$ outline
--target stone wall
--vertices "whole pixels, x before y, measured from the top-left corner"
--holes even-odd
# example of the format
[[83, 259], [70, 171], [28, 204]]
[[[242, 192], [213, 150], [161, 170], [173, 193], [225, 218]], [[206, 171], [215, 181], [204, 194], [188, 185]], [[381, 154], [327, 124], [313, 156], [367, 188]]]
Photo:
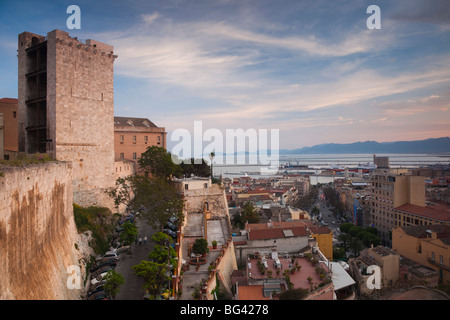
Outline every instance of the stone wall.
[[83, 273], [82, 251], [76, 245], [78, 237], [73, 215], [72, 196], [72, 169], [70, 163], [58, 162], [51, 162], [46, 164], [30, 165], [23, 167], [11, 167], [1, 166], [0, 189], [0, 299], [17, 300], [35, 299], [39, 300], [80, 299], [81, 290], [67, 288], [67, 267], [71, 265], [80, 265]]

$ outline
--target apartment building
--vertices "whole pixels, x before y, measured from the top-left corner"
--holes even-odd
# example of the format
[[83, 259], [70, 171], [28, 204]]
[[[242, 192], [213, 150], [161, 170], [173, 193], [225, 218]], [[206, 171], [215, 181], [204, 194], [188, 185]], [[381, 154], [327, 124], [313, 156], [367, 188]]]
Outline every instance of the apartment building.
[[450, 281], [450, 225], [424, 225], [420, 226], [403, 226], [395, 228], [392, 233], [392, 249], [404, 257], [434, 270], [438, 272], [438, 281], [441, 283]]
[[425, 207], [425, 178], [420, 176], [412, 176], [407, 170], [397, 169], [399, 170], [392, 169], [388, 170], [377, 170], [373, 172], [370, 183], [371, 189], [371, 201], [370, 224], [379, 230], [379, 234], [385, 245], [390, 246], [391, 242], [391, 230], [395, 227], [399, 225], [399, 220], [398, 212], [396, 213], [395, 209], [403, 205], [408, 204]]
[[114, 120], [114, 152], [116, 161], [128, 160], [137, 163], [137, 161], [144, 152], [151, 146], [156, 146], [166, 148], [166, 137], [167, 133], [164, 127], [158, 127], [153, 122], [146, 118], [116, 117], [115, 115]]

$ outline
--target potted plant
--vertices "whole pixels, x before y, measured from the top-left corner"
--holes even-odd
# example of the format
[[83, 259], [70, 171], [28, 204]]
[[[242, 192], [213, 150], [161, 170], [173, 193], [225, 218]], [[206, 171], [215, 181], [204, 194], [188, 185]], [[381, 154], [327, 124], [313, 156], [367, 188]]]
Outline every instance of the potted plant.
[[214, 240], [212, 242], [213, 249], [217, 249], [217, 242], [218, 241]]

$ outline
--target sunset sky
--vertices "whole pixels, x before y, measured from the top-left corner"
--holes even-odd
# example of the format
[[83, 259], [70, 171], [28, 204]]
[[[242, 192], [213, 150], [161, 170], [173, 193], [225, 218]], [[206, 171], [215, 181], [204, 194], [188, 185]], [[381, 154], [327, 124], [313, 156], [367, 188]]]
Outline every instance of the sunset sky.
[[[17, 35], [25, 31], [44, 35], [57, 28], [81, 39], [93, 39], [112, 45], [116, 54], [114, 86], [115, 115], [148, 118], [168, 131], [168, 139], [173, 130], [180, 128], [192, 129], [195, 121], [202, 121], [204, 129], [280, 129], [280, 148], [293, 149], [324, 143], [346, 143], [371, 140], [381, 142], [403, 140], [416, 140], [450, 136], [450, 2], [445, 0], [353, 1], [210, 0], [116, 1], [20, 1], [0, 0], [0, 97], [17, 98]], [[66, 8], [73, 3], [81, 8], [81, 30], [68, 30]], [[367, 29], [366, 22], [370, 15], [365, 10], [373, 3], [381, 8], [381, 29]]]

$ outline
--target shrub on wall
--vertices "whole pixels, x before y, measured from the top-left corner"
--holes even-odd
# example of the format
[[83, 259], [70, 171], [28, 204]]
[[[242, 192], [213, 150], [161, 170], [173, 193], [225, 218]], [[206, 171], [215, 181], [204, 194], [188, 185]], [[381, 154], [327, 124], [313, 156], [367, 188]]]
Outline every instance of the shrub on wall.
[[76, 204], [73, 204], [74, 218], [78, 233], [81, 233], [88, 230], [92, 232], [93, 239], [90, 244], [95, 253], [101, 253], [107, 251], [109, 247], [110, 239], [114, 226], [113, 216], [108, 208], [102, 207], [82, 207]]

